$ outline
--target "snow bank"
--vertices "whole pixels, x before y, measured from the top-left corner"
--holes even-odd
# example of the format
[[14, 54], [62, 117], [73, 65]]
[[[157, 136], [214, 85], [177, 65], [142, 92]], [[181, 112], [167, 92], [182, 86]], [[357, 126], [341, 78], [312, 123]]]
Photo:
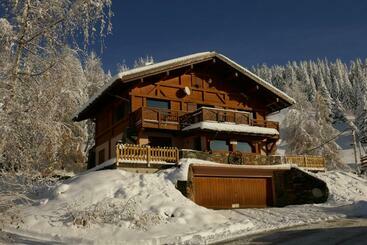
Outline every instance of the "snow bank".
[[188, 175], [188, 171], [190, 164], [205, 164], [216, 165], [221, 163], [217, 163], [209, 161], [199, 159], [187, 158], [183, 158], [185, 159], [180, 159], [179, 166], [178, 168], [173, 168], [165, 170], [160, 173], [162, 175], [167, 179], [171, 181], [174, 184], [176, 184], [178, 180], [185, 181], [187, 180]]
[[20, 229], [31, 237], [43, 237], [47, 235], [52, 239], [67, 242], [75, 242], [78, 238], [83, 243], [95, 243], [99, 244], [112, 243], [150, 244], [173, 243], [201, 243], [206, 240], [241, 230], [252, 228], [251, 222], [233, 223], [220, 213], [199, 206], [184, 197], [174, 186], [167, 176], [160, 174], [135, 174], [120, 170], [104, 170], [102, 171], [92, 172], [78, 176], [63, 183], [53, 190], [48, 199], [41, 200], [38, 206], [27, 208], [24, 212], [24, 222]]
[[330, 193], [328, 203], [330, 204], [334, 203], [341, 204], [341, 203], [346, 204], [352, 203], [360, 201], [367, 201], [367, 180], [354, 174], [349, 172], [337, 171], [330, 171], [322, 173], [318, 173], [317, 176], [318, 177], [326, 182], [328, 186]]
[[[182, 158], [184, 159], [180, 159], [179, 167], [177, 168], [173, 168], [162, 171], [160, 174], [165, 176], [165, 178], [171, 181], [175, 184], [176, 184], [178, 180], [185, 181], [187, 180], [188, 176], [188, 172], [190, 164], [214, 165], [221, 164], [222, 167], [230, 167], [230, 165], [224, 165], [220, 163], [217, 163], [205, 160], [190, 158]], [[238, 165], [235, 167], [244, 168], [249, 168], [249, 169], [253, 168], [276, 169], [289, 169], [292, 167], [297, 167], [297, 165], [289, 164], [283, 164], [281, 165]]]

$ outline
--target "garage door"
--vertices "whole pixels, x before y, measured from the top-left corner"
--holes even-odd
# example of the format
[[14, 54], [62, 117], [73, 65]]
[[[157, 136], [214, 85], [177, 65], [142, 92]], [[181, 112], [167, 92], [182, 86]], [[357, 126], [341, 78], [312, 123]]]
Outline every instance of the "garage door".
[[271, 205], [272, 201], [272, 187], [271, 178], [267, 177], [194, 177], [192, 183], [194, 202], [202, 206], [210, 208], [235, 208], [258, 207], [265, 207]]

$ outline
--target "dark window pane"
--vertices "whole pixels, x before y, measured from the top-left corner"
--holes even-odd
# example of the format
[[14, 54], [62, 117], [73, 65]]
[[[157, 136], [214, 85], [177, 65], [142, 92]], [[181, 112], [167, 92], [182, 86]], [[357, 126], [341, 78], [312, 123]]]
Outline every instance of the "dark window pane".
[[229, 147], [226, 141], [224, 140], [211, 140], [210, 143], [210, 149], [213, 151], [229, 151]]
[[199, 150], [200, 152], [201, 148], [201, 138], [199, 137], [195, 137], [194, 140], [194, 150]]
[[168, 101], [163, 100], [147, 99], [147, 106], [151, 108], [155, 108], [170, 109], [170, 102]]
[[237, 142], [237, 151], [244, 152], [252, 152], [252, 148], [251, 148], [250, 144], [249, 144], [246, 142]]
[[128, 109], [127, 104], [125, 103], [121, 103], [123, 104], [118, 105], [115, 110], [113, 116], [113, 123], [114, 123], [121, 120], [127, 115]]
[[171, 138], [163, 137], [149, 137], [149, 145], [155, 147], [159, 146], [162, 147], [171, 147], [172, 145], [172, 143]]

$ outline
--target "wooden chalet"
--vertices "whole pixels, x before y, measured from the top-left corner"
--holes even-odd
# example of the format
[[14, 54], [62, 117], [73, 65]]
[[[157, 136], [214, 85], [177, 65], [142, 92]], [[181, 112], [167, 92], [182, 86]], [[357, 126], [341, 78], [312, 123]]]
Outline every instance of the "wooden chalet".
[[181, 149], [191, 149], [203, 151], [235, 151], [248, 152], [265, 155], [274, 154], [279, 136], [279, 123], [267, 120], [269, 114], [275, 112], [292, 105], [295, 101], [286, 94], [225, 56], [215, 52], [202, 52], [137, 68], [120, 73], [108, 83], [79, 110], [74, 118], [75, 122], [91, 118], [95, 123], [95, 164], [101, 163], [116, 156], [116, 143], [120, 141], [131, 144], [158, 146], [172, 146]]

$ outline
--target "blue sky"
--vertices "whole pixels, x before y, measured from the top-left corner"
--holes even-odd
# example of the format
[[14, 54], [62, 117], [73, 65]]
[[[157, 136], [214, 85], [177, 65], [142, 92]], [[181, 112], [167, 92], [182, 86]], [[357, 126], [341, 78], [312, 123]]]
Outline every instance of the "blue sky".
[[[105, 69], [115, 73], [118, 63], [125, 63], [131, 67], [135, 59], [146, 55], [153, 56], [156, 61], [160, 61], [197, 52], [215, 50], [248, 67], [258, 64], [265, 63], [269, 65], [276, 64], [285, 64], [289, 61], [325, 58], [332, 60], [339, 58], [347, 62], [355, 58], [367, 58], [367, 0], [267, 0], [162, 0], [113, 0], [113, 33], [106, 38], [104, 52], [100, 54]], [[93, 48], [99, 53], [100, 47], [97, 43]]]
[[299, 60], [325, 58], [332, 60], [340, 58], [344, 61], [348, 61], [357, 57], [365, 58], [367, 53], [367, 1], [311, 0], [304, 1], [298, 0], [291, 1], [287, 0], [259, 0], [255, 1], [239, 0], [224, 0], [220, 1], [212, 0], [136, 0], [137, 1], [113, 1], [114, 16], [112, 20], [113, 26], [113, 34], [107, 37], [102, 59], [105, 68], [110, 69], [112, 73], [116, 73], [116, 64], [125, 61], [127, 65], [131, 66], [137, 57], [150, 55], [159, 61], [201, 51], [213, 50], [223, 53], [243, 65], [250, 66], [262, 63], [270, 64], [284, 64], [291, 60]]

